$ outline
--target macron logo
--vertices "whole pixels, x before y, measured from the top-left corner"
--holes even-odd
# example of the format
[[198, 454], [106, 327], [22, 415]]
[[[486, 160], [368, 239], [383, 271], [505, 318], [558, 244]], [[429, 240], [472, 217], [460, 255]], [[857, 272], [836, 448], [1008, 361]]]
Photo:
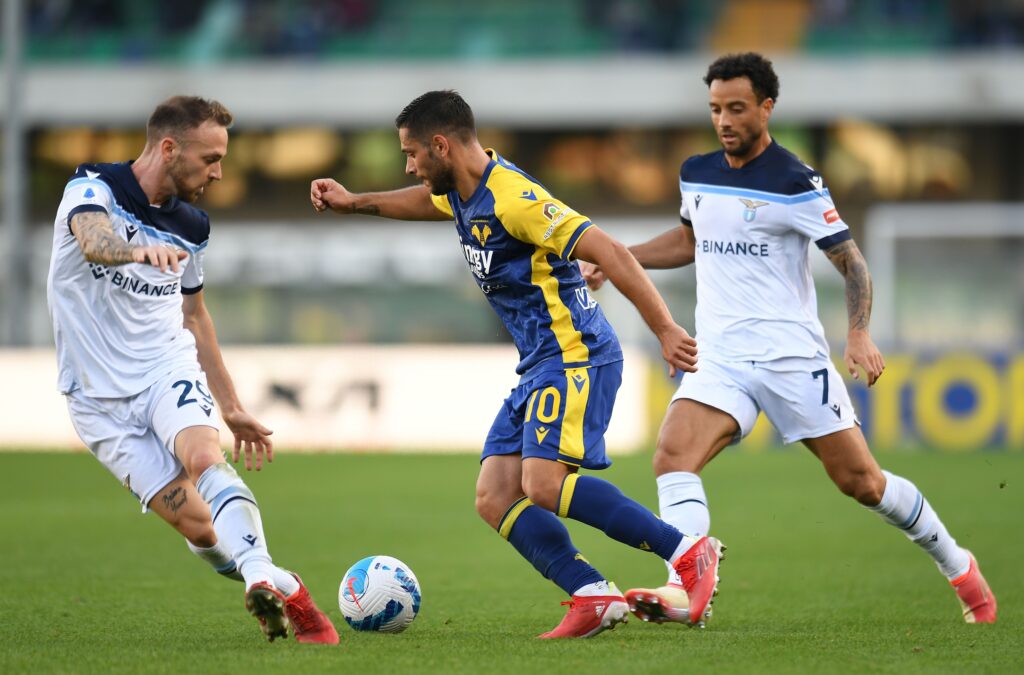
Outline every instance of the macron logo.
[[89, 170], [86, 170], [86, 175], [88, 179], [94, 179], [98, 178], [100, 174], [98, 172], [94, 172]]

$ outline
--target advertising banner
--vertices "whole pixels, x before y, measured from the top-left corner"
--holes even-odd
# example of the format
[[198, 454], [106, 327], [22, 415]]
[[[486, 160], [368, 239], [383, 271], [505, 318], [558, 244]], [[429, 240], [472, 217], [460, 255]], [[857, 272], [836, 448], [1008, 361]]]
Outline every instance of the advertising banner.
[[[498, 410], [519, 379], [514, 370], [519, 358], [513, 346], [403, 346], [226, 348], [223, 355], [244, 407], [272, 430], [276, 448], [321, 451], [479, 451]], [[0, 389], [0, 449], [49, 449], [82, 448], [69, 419], [63, 396], [56, 392], [56, 363], [52, 350], [0, 350], [0, 371], [7, 386]], [[646, 425], [648, 367], [644, 356], [628, 350], [613, 421], [606, 437], [610, 453], [636, 451], [645, 447], [650, 432]], [[229, 448], [233, 440], [225, 427], [221, 430], [222, 443]]]

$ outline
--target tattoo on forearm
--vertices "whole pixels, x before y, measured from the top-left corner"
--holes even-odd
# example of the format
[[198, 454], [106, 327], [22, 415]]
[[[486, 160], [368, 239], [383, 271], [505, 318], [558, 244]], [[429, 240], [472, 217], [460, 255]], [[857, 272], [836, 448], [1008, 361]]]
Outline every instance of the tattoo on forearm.
[[362, 206], [358, 206], [354, 208], [354, 213], [363, 215], [380, 216], [380, 207], [376, 205], [372, 204]]
[[187, 502], [187, 494], [183, 488], [179, 487], [175, 487], [172, 491], [166, 494], [162, 497], [165, 508], [169, 509], [172, 513], [177, 513], [180, 508]]
[[826, 254], [845, 279], [847, 305], [849, 321], [849, 329], [868, 329], [872, 304], [872, 283], [865, 259], [854, 241], [848, 240], [828, 249]]
[[132, 247], [122, 238], [115, 234], [109, 217], [104, 213], [96, 211], [86, 211], [75, 215], [72, 220], [72, 226], [86, 259], [91, 262], [107, 265], [119, 265], [133, 262]]

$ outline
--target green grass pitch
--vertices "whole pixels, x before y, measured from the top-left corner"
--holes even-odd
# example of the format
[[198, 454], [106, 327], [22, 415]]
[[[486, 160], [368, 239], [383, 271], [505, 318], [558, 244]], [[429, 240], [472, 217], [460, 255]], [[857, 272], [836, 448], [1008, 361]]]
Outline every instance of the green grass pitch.
[[[268, 644], [242, 606], [242, 585], [220, 578], [187, 551], [184, 541], [153, 515], [141, 516], [130, 495], [89, 455], [0, 453], [0, 625], [0, 673], [80, 672], [378, 673], [690, 672], [1024, 672], [1024, 454], [886, 453], [880, 463], [916, 482], [962, 544], [974, 550], [1000, 602], [1000, 622], [993, 626], [965, 626], [952, 590], [923, 553], [871, 513], [837, 493], [808, 452], [792, 450], [752, 454], [730, 449], [704, 472], [715, 532], [729, 547], [714, 617], [705, 631], [630, 622], [591, 640], [546, 642], [534, 638], [561, 620], [563, 596], [474, 515], [473, 494], [477, 463], [475, 456], [292, 455], [283, 451], [267, 470], [245, 476], [259, 499], [274, 560], [301, 573], [317, 600], [338, 625], [342, 643], [336, 647], [297, 645], [291, 639]], [[399, 635], [357, 634], [342, 623], [336, 601], [337, 586], [346, 567], [361, 557], [382, 552], [408, 562], [422, 583], [423, 609], [409, 630]], [[664, 574], [661, 560], [610, 541], [581, 524], [569, 522], [570, 532], [585, 555], [621, 588], [660, 583]], [[648, 506], [657, 504], [648, 455], [620, 459], [603, 475]]]

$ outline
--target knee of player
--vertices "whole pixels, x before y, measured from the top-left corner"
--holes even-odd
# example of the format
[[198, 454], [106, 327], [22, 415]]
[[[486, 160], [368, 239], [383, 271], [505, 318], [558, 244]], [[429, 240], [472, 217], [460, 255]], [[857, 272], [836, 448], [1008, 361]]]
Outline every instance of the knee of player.
[[183, 453], [182, 463], [190, 479], [194, 483], [212, 466], [226, 462], [223, 454], [219, 449], [205, 448], [195, 448], [192, 452]]
[[184, 537], [193, 545], [200, 548], [209, 548], [217, 544], [217, 537], [212, 522], [208, 519], [205, 520], [193, 519], [185, 521], [179, 526], [179, 530]]
[[503, 504], [501, 500], [492, 492], [484, 491], [478, 488], [475, 500], [475, 508], [480, 517], [493, 528], [497, 529], [503, 515], [510, 504]]
[[852, 471], [843, 475], [836, 483], [842, 493], [867, 506], [874, 506], [880, 503], [885, 486], [885, 480], [880, 472], [862, 471]]
[[540, 476], [524, 473], [522, 483], [523, 493], [536, 505], [550, 511], [556, 511], [561, 489], [561, 480], [550, 480], [548, 476]]
[[219, 437], [214, 429], [207, 427], [190, 427], [179, 432], [174, 442], [174, 452], [181, 462], [190, 479], [195, 483], [204, 472], [212, 466], [225, 462], [224, 454], [219, 445]]

